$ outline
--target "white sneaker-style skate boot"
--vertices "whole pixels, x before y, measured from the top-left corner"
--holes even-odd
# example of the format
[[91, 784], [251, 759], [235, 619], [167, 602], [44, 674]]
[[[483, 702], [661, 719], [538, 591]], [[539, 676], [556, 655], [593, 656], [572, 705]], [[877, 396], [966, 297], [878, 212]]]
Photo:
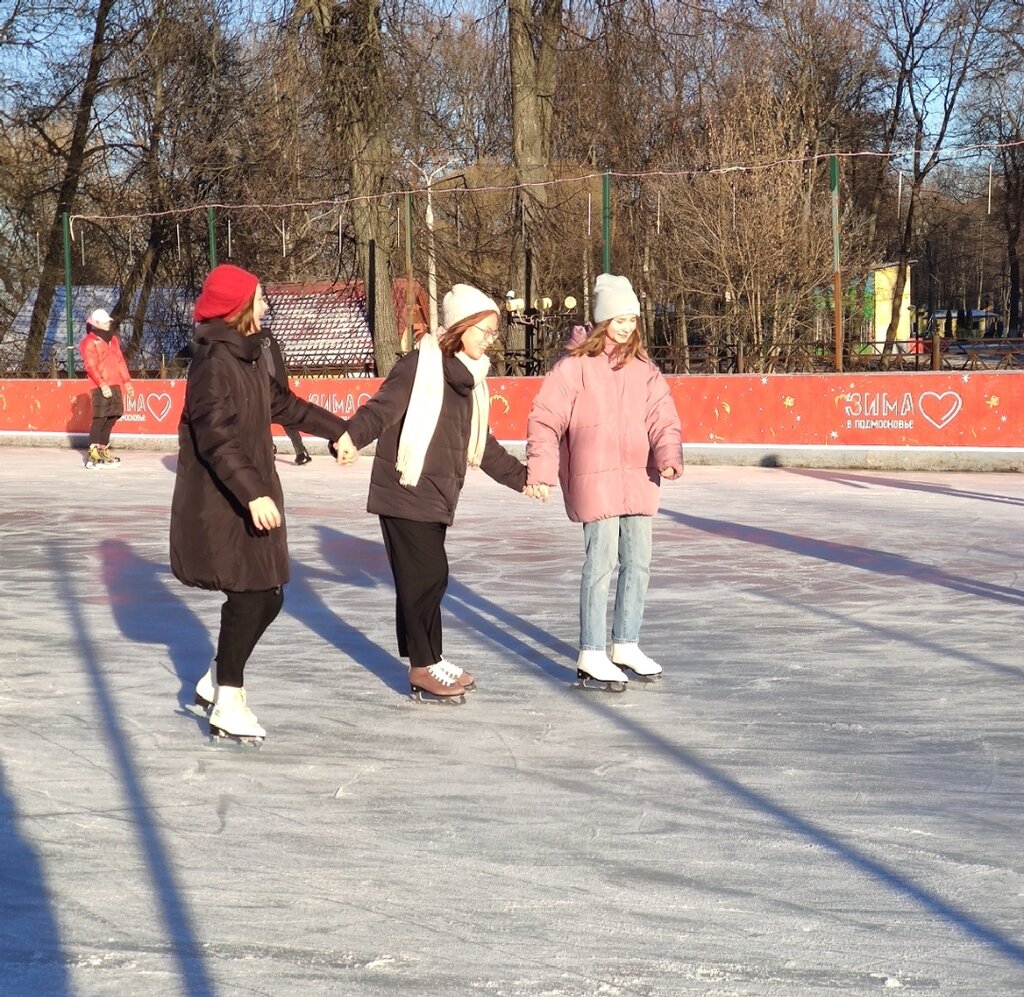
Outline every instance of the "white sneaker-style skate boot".
[[261, 743], [267, 732], [259, 724], [255, 716], [247, 706], [244, 688], [218, 685], [216, 689], [215, 703], [209, 719], [211, 737], [215, 739], [227, 737], [241, 742]]
[[580, 651], [577, 663], [577, 676], [581, 688], [595, 688], [613, 692], [624, 692], [629, 680], [627, 675], [612, 662], [604, 651], [584, 649]]
[[435, 667], [439, 668], [446, 673], [447, 676], [451, 678], [462, 688], [466, 691], [470, 691], [475, 690], [475, 679], [473, 675], [458, 665], [442, 657]]
[[213, 707], [216, 695], [216, 664], [214, 663], [198, 681], [195, 686], [194, 695], [194, 704], [208, 713]]
[[658, 663], [654, 661], [641, 651], [637, 643], [624, 643], [614, 642], [611, 657], [612, 662], [621, 669], [634, 673], [641, 681], [650, 682], [658, 681], [661, 677], [663, 669]]

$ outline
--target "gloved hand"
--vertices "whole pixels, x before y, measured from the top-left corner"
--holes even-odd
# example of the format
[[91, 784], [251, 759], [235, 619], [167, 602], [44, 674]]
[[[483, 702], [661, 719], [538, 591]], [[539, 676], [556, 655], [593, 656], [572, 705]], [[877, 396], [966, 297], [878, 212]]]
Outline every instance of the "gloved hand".
[[111, 388], [106, 384], [100, 384], [100, 391], [104, 398], [111, 398], [113, 393]]

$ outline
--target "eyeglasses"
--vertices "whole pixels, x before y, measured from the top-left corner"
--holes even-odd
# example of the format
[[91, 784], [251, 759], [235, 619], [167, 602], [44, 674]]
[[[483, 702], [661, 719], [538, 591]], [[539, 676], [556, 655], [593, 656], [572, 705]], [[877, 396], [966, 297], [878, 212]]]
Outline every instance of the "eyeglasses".
[[492, 339], [501, 339], [501, 334], [500, 329], [497, 328], [493, 329], [476, 324], [469, 328], [474, 328], [480, 331], [486, 336]]

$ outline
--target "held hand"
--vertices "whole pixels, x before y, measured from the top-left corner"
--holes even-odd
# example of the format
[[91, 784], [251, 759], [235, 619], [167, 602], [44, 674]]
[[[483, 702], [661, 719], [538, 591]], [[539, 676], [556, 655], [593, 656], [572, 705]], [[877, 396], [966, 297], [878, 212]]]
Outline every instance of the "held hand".
[[101, 393], [104, 398], [111, 398], [113, 393], [111, 388], [106, 384], [104, 383], [99, 385]]
[[660, 475], [667, 479], [673, 479], [679, 477], [679, 472], [677, 468], [673, 467], [660, 468]]
[[280, 512], [274, 500], [269, 495], [253, 499], [248, 505], [254, 525], [261, 530], [270, 530], [280, 527], [282, 520]]
[[529, 497], [537, 499], [541, 501], [547, 501], [549, 496], [550, 486], [543, 484], [536, 484], [534, 485], [527, 485], [524, 489], [524, 494]]
[[353, 464], [358, 458], [359, 451], [355, 446], [348, 433], [346, 431], [338, 440], [336, 444], [337, 452], [337, 461], [339, 465], [344, 466]]

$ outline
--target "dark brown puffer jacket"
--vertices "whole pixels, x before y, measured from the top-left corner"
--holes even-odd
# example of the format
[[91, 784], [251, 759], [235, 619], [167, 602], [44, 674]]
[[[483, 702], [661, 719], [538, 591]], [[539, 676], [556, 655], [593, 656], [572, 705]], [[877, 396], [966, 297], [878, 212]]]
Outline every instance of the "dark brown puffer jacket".
[[247, 504], [257, 497], [270, 496], [284, 515], [282, 488], [275, 468], [270, 422], [293, 424], [308, 433], [335, 441], [345, 430], [347, 422], [304, 400], [268, 377], [258, 336], [244, 337], [220, 320], [197, 325], [182, 417], [179, 426], [179, 453], [170, 522], [170, 558], [173, 575], [188, 586], [226, 591], [256, 591], [270, 589], [289, 581], [286, 526], [265, 532], [254, 529]]
[[[414, 351], [399, 360], [375, 396], [362, 406], [348, 423], [348, 432], [355, 446], [360, 449], [376, 439], [377, 443], [366, 510], [372, 514], [451, 525], [467, 471], [469, 438], [471, 431], [473, 378], [467, 367], [457, 358], [443, 356], [444, 392], [438, 423], [426, 453], [422, 472], [416, 486], [401, 485], [396, 466], [400, 434], [411, 395], [419, 354]], [[511, 456], [489, 431], [480, 468], [496, 481], [516, 491], [522, 491], [526, 483], [526, 465]]]

